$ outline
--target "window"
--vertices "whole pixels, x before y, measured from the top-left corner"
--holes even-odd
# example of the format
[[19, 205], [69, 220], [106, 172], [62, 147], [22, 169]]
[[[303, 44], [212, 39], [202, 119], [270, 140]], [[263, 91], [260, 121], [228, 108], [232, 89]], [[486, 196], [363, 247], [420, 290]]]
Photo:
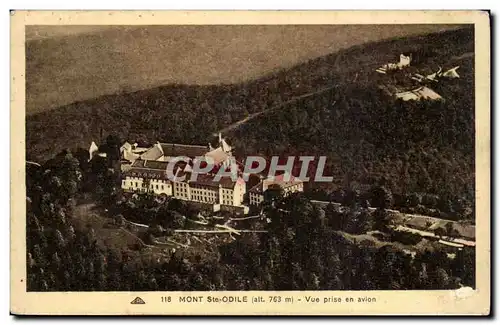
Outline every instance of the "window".
[[164, 185], [161, 185], [161, 189], [163, 190], [164, 189]]
[[136, 181], [135, 183], [135, 187], [138, 187], [138, 183]]

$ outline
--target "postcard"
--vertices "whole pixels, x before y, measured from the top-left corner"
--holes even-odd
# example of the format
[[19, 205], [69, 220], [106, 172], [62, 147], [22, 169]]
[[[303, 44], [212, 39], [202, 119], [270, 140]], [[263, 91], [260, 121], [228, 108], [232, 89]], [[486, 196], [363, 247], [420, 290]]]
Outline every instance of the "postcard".
[[20, 315], [490, 315], [490, 14], [483, 11], [13, 11], [11, 20], [11, 314]]

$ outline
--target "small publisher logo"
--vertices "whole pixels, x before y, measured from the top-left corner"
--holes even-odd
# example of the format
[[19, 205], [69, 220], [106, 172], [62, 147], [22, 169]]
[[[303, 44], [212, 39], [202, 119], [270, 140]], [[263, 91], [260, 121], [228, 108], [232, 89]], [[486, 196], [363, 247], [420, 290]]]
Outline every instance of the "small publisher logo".
[[138, 297], [136, 297], [132, 302], [131, 300], [131, 304], [145, 304], [145, 302], [142, 298]]

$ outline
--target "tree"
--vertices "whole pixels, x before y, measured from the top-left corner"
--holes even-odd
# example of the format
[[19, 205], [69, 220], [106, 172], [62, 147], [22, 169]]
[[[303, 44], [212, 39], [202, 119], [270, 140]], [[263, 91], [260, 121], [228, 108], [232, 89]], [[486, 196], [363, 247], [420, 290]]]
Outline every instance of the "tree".
[[372, 206], [378, 207], [383, 209], [387, 209], [391, 207], [393, 199], [390, 190], [383, 186], [377, 186], [371, 189], [371, 200]]
[[110, 165], [108, 166], [111, 166], [116, 162], [120, 160], [120, 152], [121, 142], [120, 138], [116, 135], [115, 134], [111, 134], [106, 137], [105, 146], [104, 144], [103, 148], [106, 153], [106, 156]]
[[461, 237], [461, 235], [459, 231], [457, 229], [453, 228], [448, 236], [451, 237], [458, 238], [456, 237]]
[[54, 237], [55, 243], [57, 246], [59, 250], [61, 250], [66, 246], [66, 242], [61, 232], [57, 229], [56, 229], [54, 233]]
[[179, 213], [175, 211], [172, 211], [171, 214], [171, 222], [170, 224], [172, 229], [183, 229], [185, 225], [185, 218]]
[[163, 234], [165, 230], [161, 225], [157, 224], [152, 226], [151, 225], [148, 229], [148, 233], [149, 232], [155, 236], [159, 236], [163, 235]]
[[320, 288], [320, 280], [319, 276], [315, 273], [309, 272], [308, 275], [307, 283], [306, 288], [308, 290], [319, 290]]
[[115, 216], [113, 220], [114, 224], [119, 227], [124, 227], [125, 225], [125, 218], [120, 214], [119, 214]]
[[384, 232], [388, 230], [388, 226], [390, 225], [391, 219], [387, 211], [382, 208], [379, 208], [373, 212], [373, 223], [374, 221], [373, 228], [375, 229]]
[[284, 192], [282, 187], [276, 184], [273, 184], [268, 187], [268, 188], [264, 193], [263, 195], [266, 202], [273, 202], [279, 198], [283, 197]]
[[72, 225], [68, 225], [70, 226], [66, 228], [66, 237], [68, 242], [73, 242], [75, 240], [76, 236], [75, 231]]
[[438, 268], [436, 274], [436, 282], [437, 288], [435, 289], [449, 289], [449, 285], [450, 279], [446, 271], [442, 268]]
[[437, 195], [428, 194], [424, 194], [422, 198], [422, 204], [427, 207], [430, 208], [436, 208], [438, 204], [439, 198]]
[[108, 279], [108, 286], [109, 290], [115, 291], [119, 291], [121, 287], [122, 280], [119, 271], [114, 271], [113, 273], [112, 271]]
[[440, 238], [441, 238], [446, 234], [446, 230], [444, 229], [445, 228], [439, 227], [434, 230], [434, 234]]
[[266, 243], [266, 247], [265, 251], [267, 255], [267, 260], [269, 264], [269, 268], [272, 270], [277, 266], [279, 265], [281, 258], [281, 251], [280, 242], [275, 235], [274, 237], [269, 238], [267, 242]]
[[411, 207], [416, 207], [422, 203], [422, 199], [421, 195], [420, 195], [416, 193], [412, 193], [408, 198], [408, 205]]
[[349, 214], [346, 212], [335, 212], [331, 214], [330, 215], [328, 221], [329, 227], [333, 230], [345, 230], [348, 224], [349, 220]]
[[357, 221], [355, 227], [355, 232], [353, 233], [361, 234], [365, 233], [371, 229], [373, 225], [372, 224], [373, 222], [371, 213], [366, 210], [364, 210], [357, 215]]
[[345, 194], [343, 198], [342, 205], [353, 208], [354, 209], [359, 199], [360, 195], [359, 191], [357, 190], [353, 190], [349, 189]]
[[344, 202], [345, 192], [345, 191], [341, 189], [337, 189], [332, 193], [332, 197], [331, 199], [333, 202], [340, 203]]
[[458, 276], [461, 280], [463, 285], [468, 286], [475, 287], [475, 260], [476, 262], [475, 253], [475, 249], [466, 247], [456, 253], [456, 257], [453, 261], [451, 267], [451, 271], [454, 276]]
[[317, 212], [313, 214], [313, 224], [317, 227], [324, 227], [326, 224], [326, 213], [324, 209], [320, 207], [316, 207], [315, 212]]
[[69, 181], [71, 180], [77, 183], [82, 179], [82, 175], [79, 162], [72, 154], [68, 152], [64, 157], [57, 170], [64, 180]]
[[155, 237], [151, 232], [147, 232], [146, 235], [145, 239], [145, 243], [149, 245], [153, 245], [155, 242]]
[[446, 234], [449, 238], [450, 237], [455, 233], [453, 231], [455, 230], [453, 226], [453, 223], [451, 222], [449, 222], [445, 224], [445, 228]]
[[58, 253], [56, 252], [52, 254], [51, 262], [52, 270], [56, 270], [60, 269], [61, 265], [61, 260]]

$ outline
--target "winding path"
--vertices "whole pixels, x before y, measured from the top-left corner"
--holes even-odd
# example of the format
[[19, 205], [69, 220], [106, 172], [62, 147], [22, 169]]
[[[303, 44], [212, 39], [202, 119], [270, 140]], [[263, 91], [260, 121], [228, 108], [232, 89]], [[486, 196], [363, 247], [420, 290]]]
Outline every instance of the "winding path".
[[219, 130], [219, 131], [213, 134], [215, 137], [219, 133], [223, 134], [231, 131], [237, 128], [251, 120], [261, 115], [274, 111], [283, 107], [298, 100], [302, 99], [336, 88], [338, 86], [330, 86], [328, 87], [324, 87], [319, 90], [301, 95], [293, 98], [283, 103], [282, 103], [275, 107], [266, 109], [266, 110], [252, 114]]

